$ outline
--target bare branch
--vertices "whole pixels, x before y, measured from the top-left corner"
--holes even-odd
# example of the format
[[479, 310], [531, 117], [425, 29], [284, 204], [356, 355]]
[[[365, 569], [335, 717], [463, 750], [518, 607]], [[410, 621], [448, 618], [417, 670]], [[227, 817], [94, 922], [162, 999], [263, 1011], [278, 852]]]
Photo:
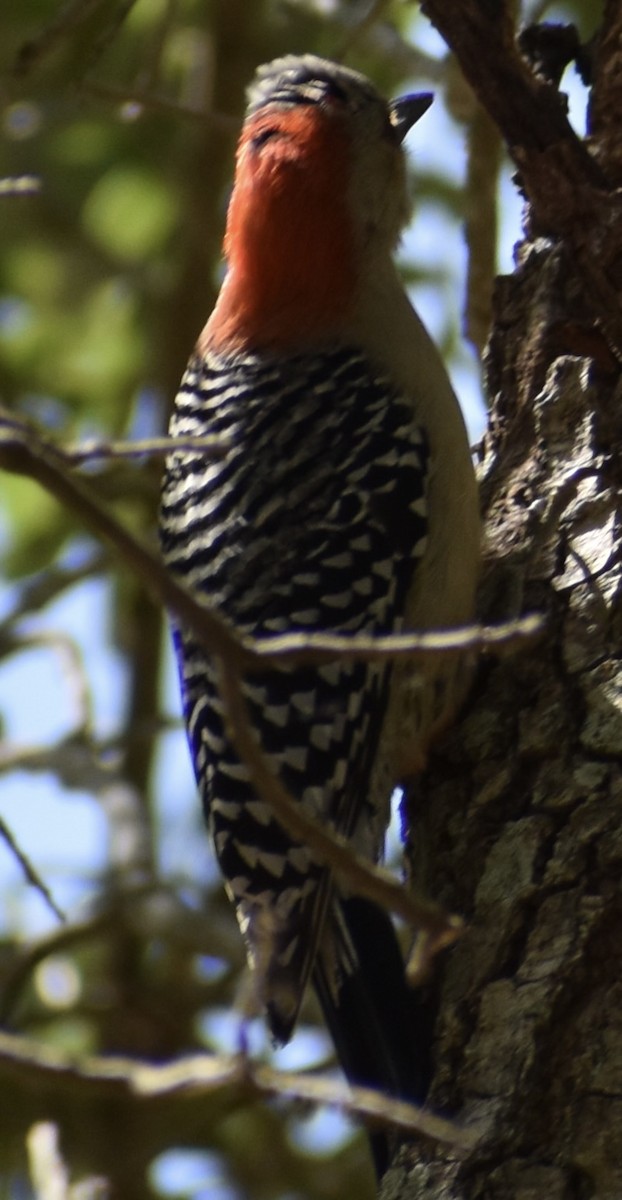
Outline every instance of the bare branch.
[[538, 229], [567, 242], [611, 348], [622, 358], [622, 313], [620, 309], [617, 266], [622, 235], [622, 223], [618, 193], [604, 174], [599, 162], [573, 130], [557, 89], [532, 69], [518, 49], [510, 5], [484, 3], [480, 0], [463, 0], [458, 4], [447, 4], [445, 0], [420, 0], [420, 6], [455, 54], [466, 79], [500, 131], [520, 172], [521, 184], [530, 201]]
[[263, 668], [266, 664], [281, 663], [287, 655], [292, 662], [364, 659], [375, 660], [417, 656], [423, 653], [452, 654], [484, 648], [508, 650], [525, 640], [535, 637], [542, 629], [542, 619], [533, 615], [495, 627], [471, 626], [452, 631], [391, 635], [381, 638], [298, 633], [257, 640], [238, 636], [217, 613], [200, 602], [170, 575], [159, 557], [121, 525], [101, 503], [85, 480], [71, 471], [71, 463], [56, 445], [46, 440], [29, 424], [11, 414], [10, 420], [0, 422], [0, 468], [32, 478], [49, 491], [97, 535], [110, 543], [120, 558], [136, 572], [157, 599], [188, 626], [209, 652], [225, 658], [230, 665], [241, 671]]
[[[43, 29], [33, 38], [25, 42], [20, 46], [13, 65], [14, 73], [18, 76], [26, 76], [53, 51], [59, 42], [68, 37], [91, 17], [99, 9], [106, 8], [105, 0], [66, 0]], [[124, 0], [109, 15], [109, 21], [103, 32], [92, 43], [88, 66], [98, 59], [115, 36], [136, 0]]]
[[468, 1130], [408, 1103], [393, 1100], [371, 1089], [347, 1086], [333, 1080], [280, 1071], [264, 1065], [255, 1065], [242, 1056], [195, 1055], [162, 1066], [127, 1058], [85, 1056], [79, 1061], [54, 1047], [0, 1032], [0, 1067], [6, 1080], [13, 1077], [38, 1089], [53, 1086], [57, 1092], [63, 1089], [79, 1101], [93, 1096], [110, 1101], [130, 1101], [137, 1105], [162, 1106], [164, 1102], [187, 1105], [189, 1098], [199, 1100], [221, 1092], [239, 1103], [259, 1097], [292, 1099], [339, 1108], [350, 1115], [399, 1128], [404, 1132], [449, 1145], [454, 1151], [467, 1151], [476, 1141], [477, 1130]]
[[95, 743], [83, 729], [77, 729], [61, 739], [48, 745], [5, 742], [0, 749], [0, 775], [17, 770], [33, 772], [54, 773], [64, 787], [70, 790], [86, 791], [96, 795], [118, 780], [118, 759], [103, 758], [104, 744]]
[[252, 657], [243, 648], [226, 623], [194, 598], [168, 574], [160, 558], [152, 550], [126, 530], [101, 503], [87, 483], [72, 471], [63, 454], [50, 442], [43, 439], [33, 427], [12, 416], [10, 421], [0, 423], [0, 468], [31, 478], [44, 487], [98, 536], [110, 543], [118, 555], [143, 581], [160, 603], [172, 611], [191, 628], [211, 652], [225, 654], [234, 662], [243, 667]]
[[14, 636], [12, 627], [27, 615], [38, 611], [53, 601], [64, 591], [78, 583], [103, 572], [109, 565], [108, 555], [99, 548], [88, 561], [77, 567], [68, 567], [54, 564], [36, 576], [27, 579], [22, 587], [17, 601], [0, 623], [0, 641]]
[[163, 437], [128, 441], [104, 441], [94, 440], [62, 447], [61, 453], [69, 465], [74, 466], [97, 459], [132, 459], [148, 457], [163, 457], [173, 452], [189, 452], [200, 450], [209, 458], [220, 458], [225, 456], [231, 448], [230, 439], [217, 435], [209, 436], [182, 438]]
[[56, 903], [50, 891], [39, 875], [27, 856], [21, 849], [9, 828], [0, 816], [0, 836], [5, 842], [19, 863], [28, 881], [40, 894], [47, 905], [58, 919], [62, 921], [66, 920], [65, 914]]
[[537, 614], [531, 614], [511, 621], [492, 626], [470, 625], [449, 630], [387, 635], [337, 635], [321, 633], [293, 633], [253, 640], [244, 638], [244, 645], [265, 664], [266, 658], [270, 663], [286, 661], [292, 665], [311, 663], [318, 665], [338, 659], [346, 662], [362, 660], [369, 661], [384, 661], [400, 658], [414, 659], [419, 656], [429, 654], [440, 655], [472, 652], [478, 650], [493, 650], [498, 653], [516, 650], [522, 644], [532, 642], [544, 629], [543, 618]]
[[37, 966], [51, 956], [70, 954], [86, 944], [94, 945], [118, 934], [121, 927], [130, 930], [138, 935], [174, 944], [177, 950], [192, 955], [205, 955], [221, 959], [235, 969], [242, 957], [242, 951], [233, 922], [214, 914], [208, 923], [205, 919], [202, 895], [197, 891], [195, 908], [181, 897], [192, 891], [194, 881], [179, 877], [165, 886], [150, 882], [129, 887], [115, 894], [114, 903], [82, 920], [67, 922], [20, 946], [11, 961], [3, 964], [2, 990], [0, 994], [0, 1027], [8, 1025], [23, 988]]
[[70, 1194], [68, 1173], [60, 1152], [58, 1127], [51, 1122], [38, 1122], [30, 1128], [26, 1140], [31, 1177], [37, 1200], [69, 1200]]
[[[61, 631], [32, 632], [26, 635], [17, 635], [10, 633], [0, 641], [0, 656], [4, 657], [34, 649], [51, 649], [58, 657], [69, 688], [74, 715], [73, 724], [78, 731], [90, 731], [92, 727], [93, 712], [91, 690], [81, 650], [75, 639]], [[6, 755], [0, 748], [0, 767]]]
[[82, 1179], [74, 1185], [70, 1185], [70, 1174], [61, 1153], [59, 1129], [55, 1122], [41, 1121], [30, 1127], [26, 1139], [26, 1144], [31, 1178], [37, 1200], [109, 1200], [110, 1190], [107, 1180], [100, 1176], [92, 1176]]
[[9, 1021], [22, 989], [26, 981], [38, 964], [42, 962], [51, 955], [69, 951], [83, 941], [90, 941], [94, 944], [97, 938], [118, 925], [118, 913], [113, 910], [107, 910], [90, 917], [84, 921], [71, 923], [67, 922], [24, 946], [6, 969], [3, 981], [3, 988], [0, 997], [0, 1024], [6, 1025]]
[[0, 177], [0, 197], [13, 196], [21, 196], [34, 195], [40, 192], [41, 188], [41, 180], [32, 174], [12, 177]]
[[122, 88], [85, 78], [80, 85], [80, 91], [84, 94], [105, 100], [121, 106], [135, 107], [139, 110], [159, 111], [183, 118], [201, 122], [227, 134], [235, 134], [240, 128], [240, 118], [223, 113], [218, 113], [202, 107], [192, 107], [156, 92], [151, 88]]
[[388, 6], [388, 0], [374, 0], [369, 8], [364, 12], [362, 17], [357, 21], [342, 42], [336, 55], [339, 59], [343, 58], [350, 49], [370, 30], [374, 27], [382, 17], [384, 11]]
[[478, 1135], [476, 1128], [468, 1130], [427, 1110], [410, 1103], [389, 1097], [370, 1088], [348, 1085], [320, 1076], [312, 1076], [275, 1070], [258, 1065], [252, 1071], [251, 1078], [259, 1093], [265, 1097], [277, 1095], [292, 1099], [338, 1108], [347, 1113], [410, 1134], [418, 1134], [432, 1141], [450, 1146], [456, 1152], [467, 1152], [473, 1147]]

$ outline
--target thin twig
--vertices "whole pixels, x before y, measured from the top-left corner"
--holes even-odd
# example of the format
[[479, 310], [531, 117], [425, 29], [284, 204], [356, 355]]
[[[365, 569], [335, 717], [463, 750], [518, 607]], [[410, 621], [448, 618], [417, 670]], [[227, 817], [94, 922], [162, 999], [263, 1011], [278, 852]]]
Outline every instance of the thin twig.
[[30, 861], [28, 857], [21, 849], [9, 828], [0, 816], [0, 837], [5, 841], [12, 853], [19, 863], [28, 881], [40, 894], [44, 901], [59, 920], [65, 921], [66, 917], [64, 913], [56, 903], [50, 891]]
[[363, 36], [379, 22], [385, 10], [388, 6], [389, 0], [372, 0], [371, 6], [347, 33], [334, 55], [338, 60], [342, 59]]
[[[90, 685], [81, 650], [74, 638], [61, 631], [43, 631], [24, 634], [9, 634], [1, 647], [2, 657], [35, 649], [52, 650], [58, 657], [72, 696], [74, 713], [73, 726], [82, 733], [88, 733], [93, 727], [93, 709]], [[0, 761], [3, 754], [0, 750]]]
[[111, 929], [118, 928], [118, 913], [112, 908], [96, 914], [81, 922], [65, 923], [24, 946], [6, 969], [3, 978], [3, 985], [0, 997], [0, 1025], [5, 1026], [9, 1023], [14, 1009], [25, 983], [37, 965], [52, 955], [69, 951], [82, 942], [89, 942], [93, 946], [97, 938]]
[[450, 1146], [456, 1152], [468, 1152], [476, 1142], [478, 1134], [476, 1129], [466, 1129], [425, 1109], [404, 1101], [397, 1100], [369, 1088], [347, 1085], [328, 1078], [273, 1070], [262, 1065], [252, 1068], [251, 1079], [262, 1096], [284, 1096], [288, 1098], [338, 1108], [347, 1113], [408, 1133], [416, 1133], [432, 1141]]
[[138, 575], [162, 605], [175, 613], [202, 641], [210, 652], [226, 654], [232, 661], [244, 666], [252, 657], [241, 645], [229, 627], [220, 617], [194, 598], [170, 576], [160, 558], [149, 548], [130, 533], [101, 503], [84, 479], [75, 474], [61, 451], [40, 436], [28, 423], [12, 418], [11, 423], [0, 423], [0, 468], [32, 478], [52, 494], [98, 536], [111, 544], [120, 558]]
[[174, 878], [165, 886], [150, 881], [123, 889], [106, 908], [79, 921], [67, 922], [24, 944], [10, 962], [3, 965], [2, 988], [0, 995], [0, 1028], [8, 1026], [23, 989], [37, 966], [51, 956], [76, 952], [82, 943], [92, 946], [125, 928], [175, 946], [176, 950], [221, 959], [235, 969], [236, 957], [242, 957], [232, 924], [214, 917], [207, 923], [201, 909], [202, 896], [196, 890], [195, 907], [180, 897], [192, 892], [193, 882], [184, 877]]
[[102, 4], [102, 0], [66, 0], [55, 12], [51, 19], [37, 35], [20, 46], [14, 64], [15, 75], [25, 75], [53, 50], [58, 42], [65, 38], [89, 18]]
[[286, 662], [293, 666], [312, 663], [319, 665], [339, 659], [348, 662], [364, 660], [380, 662], [400, 658], [414, 658], [424, 654], [447, 655], [483, 650], [506, 651], [517, 649], [521, 643], [530, 642], [544, 630], [544, 620], [538, 613], [492, 626], [474, 624], [448, 630], [433, 630], [422, 633], [410, 633], [386, 635], [335, 635], [327, 633], [293, 633], [256, 639], [244, 639], [243, 644], [263, 662]]
[[23, 196], [38, 194], [41, 190], [41, 180], [32, 174], [12, 177], [4, 177], [0, 178], [0, 197]]
[[408, 1103], [393, 1100], [371, 1089], [347, 1086], [338, 1081], [277, 1070], [264, 1065], [256, 1066], [242, 1056], [195, 1055], [161, 1066], [128, 1058], [85, 1056], [79, 1060], [50, 1045], [0, 1032], [0, 1062], [5, 1080], [10, 1080], [11, 1075], [41, 1091], [53, 1086], [56, 1094], [66, 1091], [78, 1103], [93, 1097], [110, 1101], [129, 1101], [138, 1106], [161, 1106], [165, 1102], [187, 1106], [190, 1098], [201, 1101], [220, 1092], [241, 1103], [259, 1097], [301, 1100], [314, 1104], [338, 1107], [350, 1115], [392, 1126], [396, 1124], [404, 1131], [446, 1144], [458, 1151], [465, 1151], [472, 1147], [478, 1135], [477, 1129], [468, 1130]]
[[134, 106], [149, 111], [157, 110], [181, 118], [199, 121], [227, 134], [236, 134], [240, 126], [240, 118], [202, 108], [194, 108], [181, 103], [154, 91], [141, 88], [123, 88], [101, 83], [90, 79], [84, 79], [80, 86], [80, 91], [84, 94], [120, 105]]
[[69, 1182], [69, 1175], [60, 1151], [58, 1127], [51, 1122], [38, 1122], [29, 1129], [26, 1140], [31, 1178], [37, 1200], [69, 1200], [70, 1193]]
[[49, 604], [65, 591], [83, 581], [103, 572], [110, 565], [108, 555], [99, 549], [87, 561], [78, 567], [67, 567], [55, 564], [25, 582], [14, 605], [0, 623], [0, 644], [4, 639], [14, 637], [14, 626], [30, 614], [37, 612]]
[[232, 446], [230, 439], [217, 435], [209, 436], [181, 438], [159, 437], [138, 440], [110, 441], [90, 440], [74, 445], [63, 445], [61, 452], [69, 464], [74, 466], [97, 459], [132, 459], [146, 457], [163, 457], [172, 453], [200, 451], [210, 458], [224, 458]]
[[534, 638], [542, 629], [542, 619], [534, 615], [494, 627], [468, 626], [457, 630], [370, 637], [350, 637], [343, 635], [296, 633], [258, 640], [240, 636], [217, 613], [198, 600], [171, 576], [158, 556], [128, 531], [102, 504], [86, 481], [71, 470], [71, 463], [55, 444], [42, 438], [32, 425], [11, 415], [11, 420], [0, 422], [0, 468], [32, 478], [51, 493], [97, 535], [111, 544], [120, 558], [139, 576], [158, 601], [176, 615], [202, 643], [208, 652], [224, 657], [236, 669], [247, 671], [281, 663], [286, 655], [290, 662], [366, 659], [378, 661], [401, 657], [415, 657], [423, 653], [450, 654], [488, 648], [500, 651], [514, 648], [518, 643]]

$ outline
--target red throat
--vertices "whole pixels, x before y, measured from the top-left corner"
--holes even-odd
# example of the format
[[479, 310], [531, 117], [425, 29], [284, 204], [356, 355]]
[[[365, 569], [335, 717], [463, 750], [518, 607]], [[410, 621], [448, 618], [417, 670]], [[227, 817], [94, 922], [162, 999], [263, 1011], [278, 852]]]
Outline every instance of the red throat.
[[340, 324], [352, 300], [355, 283], [353, 233], [347, 205], [350, 162], [347, 141], [339, 114], [312, 105], [284, 110], [265, 108], [246, 122], [238, 147], [236, 177], [228, 213], [225, 246], [228, 270], [217, 304], [199, 340], [199, 349], [258, 348], [267, 347], [293, 348], [309, 335], [315, 339]]

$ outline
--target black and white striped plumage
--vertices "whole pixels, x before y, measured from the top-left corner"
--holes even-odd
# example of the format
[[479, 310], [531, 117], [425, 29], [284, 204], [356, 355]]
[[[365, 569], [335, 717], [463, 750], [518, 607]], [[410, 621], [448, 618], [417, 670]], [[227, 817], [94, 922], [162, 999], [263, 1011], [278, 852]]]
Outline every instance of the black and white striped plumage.
[[[356, 349], [274, 360], [268, 355], [208, 356], [192, 360], [177, 398], [171, 429], [172, 436], [223, 434], [233, 447], [224, 459], [206, 460], [200, 452], [171, 454], [167, 464], [162, 513], [162, 539], [165, 561], [175, 576], [206, 599], [239, 631], [256, 637], [293, 631], [389, 633], [400, 629], [406, 599], [426, 537], [427, 439], [394, 389]], [[324, 918], [319, 907], [324, 873], [305, 848], [295, 844], [251, 788], [246, 770], [226, 736], [211, 663], [191, 635], [175, 630], [192, 756], [215, 849], [252, 956], [267, 928], [271, 942], [265, 987], [272, 1032], [282, 1041], [289, 1037], [318, 944], [338, 956], [333, 901]], [[274, 771], [307, 811], [351, 838], [358, 851], [379, 858], [391, 799], [387, 773], [374, 783], [391, 669], [361, 662], [253, 673], [244, 686], [253, 722]], [[346, 962], [327, 967], [336, 988]]]
[[[171, 428], [172, 436], [223, 433], [232, 445], [225, 459], [207, 459], [199, 452], [174, 452], [167, 463], [162, 512], [162, 543], [168, 568], [242, 633], [256, 637], [298, 631], [381, 634], [402, 629], [450, 628], [472, 619], [479, 555], [477, 492], [463, 419], [439, 357], [406, 295], [391, 257], [408, 212], [403, 138], [429, 105], [430, 95], [410, 95], [388, 103], [363, 76], [341, 65], [308, 55], [286, 57], [258, 69], [240, 136], [224, 244], [228, 271], [183, 382]], [[405, 978], [402, 958], [388, 913], [358, 897], [348, 896], [306, 847], [295, 844], [253, 789], [226, 733], [212, 665], [191, 635], [175, 630], [191, 750], [215, 849], [234, 902], [273, 1035], [282, 1042], [291, 1035], [307, 980], [312, 979], [347, 1077], [394, 1095], [422, 1101], [426, 1092], [428, 1030]], [[347, 837], [356, 851], [373, 861], [381, 854], [392, 788], [422, 768], [430, 738], [450, 719], [465, 687], [461, 661], [429, 656], [414, 667], [362, 663], [271, 669], [249, 675], [243, 685], [256, 734], [274, 772], [304, 810]], [[371, 1139], [379, 1174], [388, 1165], [388, 1139], [378, 1132]]]

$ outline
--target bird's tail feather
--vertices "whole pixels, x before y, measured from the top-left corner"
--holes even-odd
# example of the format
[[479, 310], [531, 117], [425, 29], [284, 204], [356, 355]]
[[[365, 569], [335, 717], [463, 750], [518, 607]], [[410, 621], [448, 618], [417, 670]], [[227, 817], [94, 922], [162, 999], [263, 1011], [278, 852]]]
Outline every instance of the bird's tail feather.
[[[335, 897], [336, 918], [333, 927], [334, 938], [332, 951], [346, 968], [337, 974], [321, 952], [316, 961], [313, 982], [343, 1071], [351, 1083], [375, 1088], [389, 1096], [423, 1104], [429, 1083], [430, 1029], [420, 995], [406, 985], [403, 959], [392, 922], [387, 913], [370, 901], [356, 897], [346, 899]], [[386, 1132], [374, 1132], [369, 1136], [377, 1174], [381, 1177], [389, 1164], [390, 1142]]]

